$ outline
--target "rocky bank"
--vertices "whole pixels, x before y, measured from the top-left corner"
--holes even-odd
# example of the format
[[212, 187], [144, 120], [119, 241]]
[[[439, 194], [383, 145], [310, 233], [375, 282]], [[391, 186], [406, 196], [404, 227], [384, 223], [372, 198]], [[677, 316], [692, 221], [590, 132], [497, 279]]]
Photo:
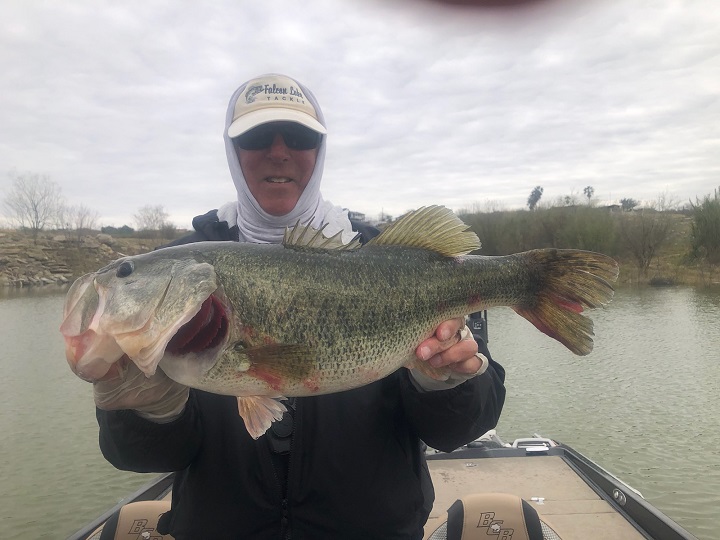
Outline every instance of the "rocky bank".
[[93, 234], [81, 236], [74, 234], [40, 233], [35, 240], [30, 233], [12, 230], [1, 230], [0, 235], [0, 287], [22, 287], [57, 284], [68, 284], [81, 275], [98, 269], [112, 261], [125, 255], [132, 255], [150, 251], [160, 244], [161, 240], [126, 238], [115, 238], [106, 234]]

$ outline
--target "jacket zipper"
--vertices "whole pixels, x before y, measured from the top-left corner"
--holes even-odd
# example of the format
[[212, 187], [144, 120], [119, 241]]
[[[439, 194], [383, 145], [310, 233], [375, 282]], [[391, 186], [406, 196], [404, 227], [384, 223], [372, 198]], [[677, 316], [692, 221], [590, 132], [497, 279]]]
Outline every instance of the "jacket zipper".
[[290, 507], [289, 500], [290, 478], [292, 467], [294, 442], [298, 431], [299, 424], [298, 423], [299, 419], [298, 408], [299, 404], [296, 398], [292, 398], [290, 406], [293, 410], [293, 428], [290, 440], [290, 446], [287, 458], [287, 467], [285, 477], [285, 487], [281, 505], [282, 514], [281, 521], [281, 536], [282, 540], [291, 540], [292, 536], [292, 530], [290, 524]]

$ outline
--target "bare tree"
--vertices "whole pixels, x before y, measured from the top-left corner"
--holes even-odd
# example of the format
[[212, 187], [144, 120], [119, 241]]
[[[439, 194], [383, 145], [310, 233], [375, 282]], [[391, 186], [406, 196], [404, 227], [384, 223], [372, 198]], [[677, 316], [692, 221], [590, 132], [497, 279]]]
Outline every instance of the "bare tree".
[[483, 212], [487, 213], [500, 212], [504, 210], [504, 205], [501, 201], [494, 199], [484, 201], [483, 208]]
[[73, 217], [74, 219], [73, 224], [76, 230], [81, 231], [89, 231], [97, 228], [97, 222], [99, 218], [99, 213], [96, 211], [89, 208], [82, 204], [73, 207]]
[[13, 180], [13, 186], [9, 194], [5, 197], [3, 204], [6, 214], [10, 221], [19, 227], [28, 229], [32, 232], [34, 241], [37, 241], [37, 234], [55, 220], [59, 206], [62, 202], [61, 188], [46, 175], [41, 175], [34, 173], [26, 173], [22, 174], [10, 173]]
[[65, 206], [63, 212], [67, 224], [66, 229], [74, 229], [77, 235], [78, 242], [81, 240], [82, 236], [92, 230], [97, 228], [97, 222], [99, 218], [99, 213], [89, 208], [83, 204], [72, 206]]
[[146, 205], [138, 210], [138, 212], [133, 216], [139, 231], [145, 231], [158, 238], [173, 238], [176, 232], [176, 228], [174, 224], [168, 221], [169, 214], [165, 211], [163, 205]]
[[52, 225], [54, 229], [66, 231], [70, 230], [71, 226], [71, 215], [72, 207], [68, 206], [68, 205], [61, 201], [57, 205], [52, 221]]
[[133, 216], [139, 230], [154, 231], [158, 231], [165, 226], [169, 214], [164, 209], [163, 205], [147, 205], [140, 208]]
[[667, 241], [670, 231], [671, 219], [669, 215], [642, 210], [629, 215], [623, 215], [620, 221], [622, 237], [625, 245], [635, 259], [640, 272], [646, 277], [651, 263], [658, 251]]
[[659, 194], [657, 199], [653, 202], [652, 207], [661, 212], [672, 211], [676, 211], [680, 205], [680, 200], [665, 191], [665, 192]]

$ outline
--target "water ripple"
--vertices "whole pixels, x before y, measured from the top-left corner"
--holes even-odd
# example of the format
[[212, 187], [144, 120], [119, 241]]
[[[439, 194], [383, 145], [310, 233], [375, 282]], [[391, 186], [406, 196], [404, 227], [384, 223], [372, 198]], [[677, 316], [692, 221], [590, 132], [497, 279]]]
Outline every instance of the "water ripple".
[[[715, 445], [720, 438], [720, 364], [717, 353], [720, 348], [720, 293], [680, 289], [619, 290], [611, 307], [593, 313], [596, 324], [596, 348], [591, 355], [581, 358], [572, 355], [508, 309], [490, 311], [490, 350], [506, 369], [508, 396], [498, 430], [507, 439], [538, 433], [556, 438], [581, 451], [641, 491], [647, 499], [701, 539], [715, 538], [720, 526], [720, 453]], [[150, 476], [117, 471], [99, 453], [91, 387], [71, 374], [64, 360], [64, 350], [59, 331], [63, 296], [0, 298], [0, 328], [4, 328], [0, 356], [0, 453], [5, 458], [0, 461], [0, 525], [7, 539], [65, 537], [149, 480]]]

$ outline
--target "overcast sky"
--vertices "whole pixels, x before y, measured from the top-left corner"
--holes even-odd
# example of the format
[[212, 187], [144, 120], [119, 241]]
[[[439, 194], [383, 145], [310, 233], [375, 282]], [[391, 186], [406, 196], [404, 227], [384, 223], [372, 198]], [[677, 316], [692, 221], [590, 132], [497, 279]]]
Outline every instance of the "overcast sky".
[[544, 186], [543, 202], [573, 194], [581, 197], [589, 184], [601, 204], [627, 197], [649, 202], [663, 194], [682, 202], [709, 194], [720, 185], [720, 11], [715, 0], [547, 0], [512, 9], [449, 8], [430, 0], [322, 0], [255, 2], [235, 0], [204, 2], [177, 0], [71, 1], [1, 0], [0, 15], [0, 198], [10, 190], [12, 173], [48, 174], [70, 204], [82, 204], [100, 213], [100, 225], [133, 225], [132, 216], [142, 205], [163, 205], [177, 227], [188, 228], [192, 217], [235, 198], [221, 138], [229, 95], [244, 81], [262, 73], [280, 72], [298, 79], [315, 92], [330, 129], [322, 194], [336, 204], [376, 217], [381, 211], [395, 215], [426, 204], [443, 204], [452, 208], [523, 208], [534, 186]]

